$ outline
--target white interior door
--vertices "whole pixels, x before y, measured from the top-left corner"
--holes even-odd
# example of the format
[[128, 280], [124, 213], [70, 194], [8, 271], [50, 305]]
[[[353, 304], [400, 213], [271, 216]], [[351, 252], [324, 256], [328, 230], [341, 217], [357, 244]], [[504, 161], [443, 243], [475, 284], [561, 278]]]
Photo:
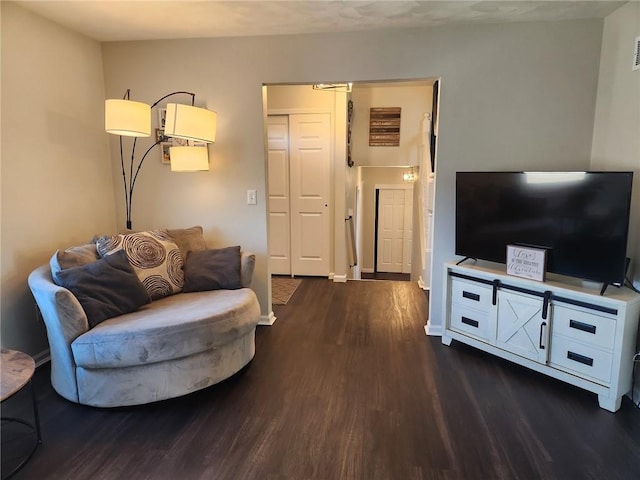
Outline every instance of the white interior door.
[[289, 120], [287, 115], [268, 116], [268, 173], [269, 249], [272, 273], [286, 275], [291, 274], [290, 236], [290, 191], [289, 158]]
[[378, 221], [377, 252], [376, 272], [401, 273], [405, 270], [405, 250], [410, 259], [411, 251], [410, 246], [411, 238], [407, 239], [407, 229], [411, 230], [411, 213], [410, 190], [402, 189], [379, 189], [377, 217]]
[[331, 143], [330, 114], [297, 114], [289, 116], [290, 149], [291, 233], [291, 255], [292, 275], [328, 276], [330, 265], [329, 259], [330, 251], [330, 220], [329, 215]]

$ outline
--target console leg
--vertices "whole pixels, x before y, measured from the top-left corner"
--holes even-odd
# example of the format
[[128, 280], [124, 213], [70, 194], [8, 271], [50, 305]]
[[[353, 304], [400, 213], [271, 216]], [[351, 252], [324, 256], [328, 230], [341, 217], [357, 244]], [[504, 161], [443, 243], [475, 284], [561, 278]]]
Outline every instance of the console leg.
[[620, 408], [622, 400], [622, 396], [614, 397], [616, 396], [610, 397], [612, 396], [606, 396], [602, 394], [598, 394], [598, 402], [600, 407], [604, 409], [612, 412], [616, 412]]
[[452, 338], [445, 335], [442, 335], [441, 340], [443, 345], [450, 346], [452, 342]]

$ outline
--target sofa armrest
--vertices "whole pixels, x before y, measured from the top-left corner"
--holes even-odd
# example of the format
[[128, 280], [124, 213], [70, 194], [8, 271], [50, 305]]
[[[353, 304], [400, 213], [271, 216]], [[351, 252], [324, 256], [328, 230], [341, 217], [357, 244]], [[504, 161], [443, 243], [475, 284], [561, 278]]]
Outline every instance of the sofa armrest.
[[37, 304], [40, 310], [46, 327], [50, 350], [52, 383], [57, 392], [72, 401], [78, 402], [75, 369], [76, 367], [71, 348], [71, 343], [79, 336], [89, 330], [89, 324], [85, 313], [75, 296], [68, 290], [55, 284], [52, 279], [49, 265], [44, 265], [35, 269], [28, 277], [28, 283]]
[[241, 280], [242, 286], [246, 288], [250, 288], [252, 283], [252, 278], [254, 270], [255, 264], [255, 254], [248, 252], [243, 251], [241, 254]]

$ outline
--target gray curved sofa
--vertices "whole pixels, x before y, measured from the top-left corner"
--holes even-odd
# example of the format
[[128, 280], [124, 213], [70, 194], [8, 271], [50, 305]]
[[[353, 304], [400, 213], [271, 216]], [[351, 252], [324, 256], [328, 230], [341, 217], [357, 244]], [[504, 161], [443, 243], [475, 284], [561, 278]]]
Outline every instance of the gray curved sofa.
[[142, 404], [179, 396], [208, 387], [229, 377], [240, 370], [251, 361], [255, 352], [255, 330], [259, 320], [260, 310], [256, 295], [250, 288], [255, 256], [244, 251], [241, 256], [242, 288], [231, 290], [216, 290], [174, 294], [151, 302], [135, 311], [107, 319], [91, 329], [81, 304], [71, 291], [54, 283], [49, 265], [40, 266], [30, 274], [28, 282], [45, 322], [50, 349], [52, 385], [59, 394], [72, 402], [99, 407], [111, 407]]

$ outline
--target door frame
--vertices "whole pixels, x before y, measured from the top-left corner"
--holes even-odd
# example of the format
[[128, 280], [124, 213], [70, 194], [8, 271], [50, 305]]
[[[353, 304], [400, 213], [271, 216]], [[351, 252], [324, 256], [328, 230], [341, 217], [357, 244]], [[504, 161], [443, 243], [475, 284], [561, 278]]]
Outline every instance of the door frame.
[[[378, 225], [379, 217], [378, 213], [379, 201], [379, 196], [380, 190], [410, 190], [412, 199], [411, 203], [413, 204], [413, 196], [414, 186], [412, 182], [408, 184], [374, 184], [374, 229], [373, 233], [374, 237], [374, 249], [373, 268], [374, 274], [377, 273], [378, 243]], [[410, 255], [412, 264], [414, 259], [411, 251]], [[413, 213], [412, 215], [412, 224], [413, 222]], [[404, 248], [404, 240], [403, 242], [403, 250]], [[413, 224], [412, 226], [412, 233], [413, 231]], [[403, 259], [404, 257], [404, 250], [403, 252]]]

